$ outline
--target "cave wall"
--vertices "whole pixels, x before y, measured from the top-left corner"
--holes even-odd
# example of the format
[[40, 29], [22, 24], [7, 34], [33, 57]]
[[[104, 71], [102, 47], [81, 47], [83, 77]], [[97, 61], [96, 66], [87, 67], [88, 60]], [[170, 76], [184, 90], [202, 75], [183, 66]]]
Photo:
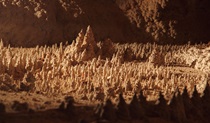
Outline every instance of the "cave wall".
[[196, 43], [201, 42], [206, 42], [210, 41], [210, 20], [209, 22], [210, 16], [210, 0], [124, 0], [126, 1], [120, 0], [115, 0], [115, 1], [119, 7], [125, 14], [129, 19], [131, 23], [135, 24], [141, 31], [144, 31], [153, 37], [153, 41], [163, 44], [166, 43], [179, 44], [186, 43], [189, 41]]
[[210, 1], [208, 0], [105, 0], [48, 0], [0, 0], [0, 39], [2, 39], [5, 45], [28, 47], [32, 47], [38, 45], [51, 45], [55, 43], [70, 41], [70, 42], [75, 39], [78, 33], [81, 29], [85, 29], [89, 24], [92, 27], [96, 40], [100, 41], [109, 38], [116, 42], [124, 43], [127, 42], [156, 42], [162, 44], [178, 44], [187, 43], [188, 41], [195, 42], [206, 42], [210, 41], [210, 7], [209, 9]]

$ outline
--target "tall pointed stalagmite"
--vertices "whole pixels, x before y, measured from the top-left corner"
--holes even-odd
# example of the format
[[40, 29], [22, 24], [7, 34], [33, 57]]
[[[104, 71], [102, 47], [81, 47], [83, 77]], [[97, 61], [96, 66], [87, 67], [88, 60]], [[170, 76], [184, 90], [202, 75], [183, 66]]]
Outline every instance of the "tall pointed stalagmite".
[[84, 32], [85, 31], [81, 30], [78, 35], [76, 39], [76, 45], [75, 43], [76, 47], [77, 48], [81, 48], [82, 42], [83, 44], [84, 36]]
[[140, 102], [140, 106], [141, 104], [145, 112], [145, 114], [146, 116], [155, 117], [157, 116], [157, 114], [155, 110], [156, 106], [153, 104], [147, 101], [146, 97], [143, 95], [143, 90], [141, 90], [140, 93], [139, 98]]
[[192, 111], [192, 109], [194, 109], [193, 113], [192, 113], [193, 119], [202, 121], [203, 122], [204, 122], [204, 118], [202, 113], [203, 111], [202, 107], [203, 105], [201, 101], [201, 99], [200, 95], [197, 90], [196, 88], [196, 84], [194, 87], [194, 89], [191, 100], [193, 105], [193, 108], [192, 107], [191, 110]]
[[201, 106], [201, 99], [200, 95], [197, 90], [196, 88], [196, 84], [194, 87], [194, 89], [191, 100], [192, 100], [192, 102], [197, 108], [200, 104]]
[[82, 52], [83, 54], [81, 60], [82, 61], [90, 60], [91, 59], [95, 57], [97, 53], [98, 49], [98, 47], [94, 37], [94, 35], [90, 26], [88, 26], [86, 32], [86, 33], [83, 40], [81, 47]]
[[90, 28], [90, 24], [87, 28], [86, 33], [84, 40], [85, 40], [86, 36], [89, 36], [89, 39], [91, 44], [95, 49], [97, 46], [93, 32], [91, 26]]
[[188, 91], [186, 86], [183, 91], [182, 95], [184, 99], [188, 99], [189, 97]]
[[144, 107], [146, 106], [148, 102], [147, 102], [146, 98], [143, 94], [143, 90], [141, 90], [140, 93], [139, 97], [141, 105]]
[[113, 122], [117, 120], [116, 111], [113, 104], [112, 103], [110, 99], [109, 98], [106, 102], [105, 106], [103, 108], [102, 118], [107, 120]]
[[189, 93], [188, 92], [187, 87], [185, 87], [182, 94], [183, 102], [186, 114], [187, 117], [190, 117], [191, 113], [192, 113], [191, 110], [193, 107], [193, 105], [190, 99]]
[[168, 105], [166, 100], [165, 100], [164, 96], [160, 91], [159, 96], [159, 103], [157, 107], [158, 113], [160, 117], [165, 119], [168, 120], [170, 119], [170, 109]]
[[171, 121], [173, 121], [177, 123], [188, 123], [188, 121], [186, 115], [185, 108], [183, 103], [183, 99], [178, 90], [177, 88], [177, 97], [174, 92], [174, 95], [171, 101], [170, 105], [171, 117], [170, 116]]
[[119, 119], [124, 120], [129, 120], [130, 118], [129, 109], [127, 104], [124, 99], [122, 94], [120, 94], [119, 97], [119, 102], [117, 106], [117, 115]]
[[129, 106], [130, 114], [130, 116], [134, 119], [147, 120], [147, 118], [146, 118], [144, 110], [142, 106], [137, 98], [137, 97], [136, 93], [133, 97], [133, 98]]
[[87, 28], [86, 33], [83, 40], [83, 44], [82, 45], [84, 46], [89, 45], [93, 47], [95, 53], [97, 50], [97, 43], [96, 43], [92, 29], [90, 26], [90, 24]]

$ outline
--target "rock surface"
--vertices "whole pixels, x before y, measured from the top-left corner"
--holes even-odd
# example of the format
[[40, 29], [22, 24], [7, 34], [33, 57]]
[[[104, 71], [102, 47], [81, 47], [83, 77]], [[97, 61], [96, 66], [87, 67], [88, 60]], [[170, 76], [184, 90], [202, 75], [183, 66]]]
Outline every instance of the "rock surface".
[[144, 0], [105, 0], [107, 1], [99, 0], [41, 0], [0, 0], [0, 36], [3, 40], [5, 45], [31, 47], [38, 45], [51, 45], [55, 43], [70, 41], [74, 40], [81, 29], [86, 29], [88, 25], [91, 25], [97, 41], [105, 40], [109, 38], [115, 42], [125, 43], [126, 42], [155, 42], [163, 44], [164, 43], [171, 43], [176, 44], [185, 43], [189, 41], [194, 42], [206, 42], [210, 41], [209, 33], [210, 31], [210, 17], [209, 0], [193, 0], [195, 1], [187, 0], [150, 0], [152, 1]]

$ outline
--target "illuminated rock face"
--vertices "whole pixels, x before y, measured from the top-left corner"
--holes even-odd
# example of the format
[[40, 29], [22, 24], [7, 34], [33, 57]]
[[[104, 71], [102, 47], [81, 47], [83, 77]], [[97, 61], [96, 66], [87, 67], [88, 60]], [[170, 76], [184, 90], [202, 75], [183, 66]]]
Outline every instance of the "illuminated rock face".
[[70, 42], [75, 38], [81, 29], [86, 29], [87, 25], [91, 25], [97, 41], [104, 40], [109, 38], [115, 42], [144, 42], [173, 43], [185, 43], [189, 41], [195, 42], [199, 42], [201, 41], [206, 42], [210, 41], [209, 35], [210, 29], [210, 23], [209, 19], [210, 11], [209, 7], [210, 1], [208, 0], [193, 0], [195, 1], [187, 0], [179, 0], [175, 1], [169, 0], [124, 0], [126, 1], [118, 0], [108, 0], [104, 1], [98, 0], [92, 0], [88, 1], [82, 0], [32, 0], [28, 1], [14, 0], [5, 0], [0, 2], [0, 38], [2, 38], [5, 44], [11, 44], [11, 46], [15, 46], [32, 47], [38, 45], [50, 45], [56, 43], [69, 41]]

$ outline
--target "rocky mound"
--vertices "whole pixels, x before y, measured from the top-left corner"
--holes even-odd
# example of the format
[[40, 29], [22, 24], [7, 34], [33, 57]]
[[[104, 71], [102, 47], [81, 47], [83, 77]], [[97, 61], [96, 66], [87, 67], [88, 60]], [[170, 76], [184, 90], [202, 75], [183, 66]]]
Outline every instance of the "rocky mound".
[[0, 2], [0, 38], [2, 38], [5, 44], [9, 44], [12, 46], [32, 47], [38, 45], [50, 45], [56, 43], [69, 41], [71, 42], [77, 35], [80, 30], [86, 28], [89, 24], [93, 29], [96, 40], [99, 41], [109, 38], [116, 42], [124, 43], [125, 42], [143, 42], [172, 43], [184, 43], [189, 41], [194, 42], [208, 42], [210, 39], [209, 35], [210, 29], [210, 21], [208, 21], [210, 17], [210, 8], [209, 10], [210, 1], [206, 0], [194, 0], [193, 2], [190, 0], [175, 1], [169, 0], [154, 0], [150, 1], [146, 0], [105, 0], [107, 1], [97, 0], [35, 0], [26, 1], [20, 0], [4, 0]]

